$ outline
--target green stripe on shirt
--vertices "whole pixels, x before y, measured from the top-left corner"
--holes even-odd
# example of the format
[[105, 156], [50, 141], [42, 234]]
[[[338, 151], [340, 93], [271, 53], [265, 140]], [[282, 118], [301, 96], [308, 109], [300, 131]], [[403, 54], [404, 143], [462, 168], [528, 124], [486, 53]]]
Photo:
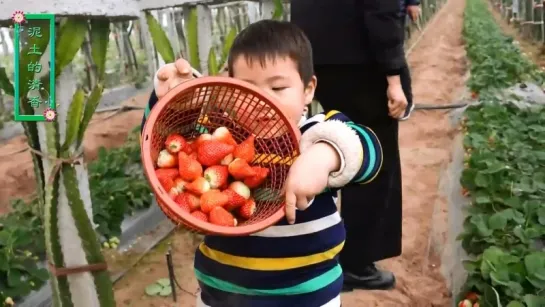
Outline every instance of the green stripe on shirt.
[[361, 135], [364, 137], [366, 143], [368, 148], [370, 149], [368, 153], [369, 155], [369, 164], [363, 175], [355, 180], [353, 181], [357, 182], [360, 182], [365, 180], [368, 178], [375, 167], [376, 159], [376, 149], [371, 139], [366, 131], [365, 131], [360, 127], [356, 124], [352, 122], [348, 122], [347, 125], [355, 130]]
[[291, 287], [276, 289], [254, 289], [242, 287], [226, 281], [221, 280], [203, 273], [195, 269], [196, 278], [207, 286], [226, 292], [247, 295], [261, 296], [272, 295], [298, 295], [313, 292], [321, 289], [336, 281], [342, 274], [342, 269], [339, 264], [321, 275], [300, 284]]

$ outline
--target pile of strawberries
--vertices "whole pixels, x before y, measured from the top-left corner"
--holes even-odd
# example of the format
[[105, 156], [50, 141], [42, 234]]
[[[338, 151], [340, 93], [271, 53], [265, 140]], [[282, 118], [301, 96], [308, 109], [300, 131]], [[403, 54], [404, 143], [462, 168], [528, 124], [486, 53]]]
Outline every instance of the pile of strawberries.
[[269, 174], [269, 169], [263, 167], [250, 165], [255, 155], [255, 137], [251, 135], [239, 145], [226, 127], [219, 127], [211, 134], [202, 134], [194, 140], [187, 140], [179, 134], [170, 134], [165, 141], [165, 148], [158, 154], [156, 174], [161, 184], [171, 197], [182, 209], [198, 219], [220, 226], [237, 226], [239, 219], [247, 220], [253, 216], [256, 210], [256, 204], [252, 197], [252, 189], [256, 188], [264, 182]]

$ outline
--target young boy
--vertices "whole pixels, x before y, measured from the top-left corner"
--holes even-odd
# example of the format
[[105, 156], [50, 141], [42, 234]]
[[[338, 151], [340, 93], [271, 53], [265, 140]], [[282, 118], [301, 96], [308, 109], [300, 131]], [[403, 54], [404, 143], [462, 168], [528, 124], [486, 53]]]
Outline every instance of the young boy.
[[[300, 144], [301, 155], [292, 165], [285, 183], [286, 217], [277, 224], [253, 235], [242, 237], [207, 236], [197, 250], [194, 265], [201, 292], [197, 300], [197, 307], [228, 307], [337, 307], [341, 305], [340, 297], [343, 281], [343, 273], [338, 261], [338, 254], [343, 247], [345, 236], [344, 226], [335, 203], [337, 189], [347, 184], [361, 184], [371, 181], [378, 174], [382, 161], [381, 147], [374, 133], [367, 128], [354, 123], [337, 111], [331, 111], [325, 114], [316, 115], [299, 125], [302, 133]], [[302, 31], [290, 23], [270, 20], [265, 20], [250, 25], [237, 36], [231, 49], [228, 61], [229, 76], [254, 84], [277, 99], [285, 113], [294, 124], [299, 124], [306, 106], [312, 101], [317, 81], [313, 73], [311, 45]], [[160, 99], [171, 88], [192, 77], [191, 68], [185, 59], [172, 64], [167, 64], [158, 71], [155, 81], [155, 92]], [[150, 110], [155, 101], [150, 101]]]

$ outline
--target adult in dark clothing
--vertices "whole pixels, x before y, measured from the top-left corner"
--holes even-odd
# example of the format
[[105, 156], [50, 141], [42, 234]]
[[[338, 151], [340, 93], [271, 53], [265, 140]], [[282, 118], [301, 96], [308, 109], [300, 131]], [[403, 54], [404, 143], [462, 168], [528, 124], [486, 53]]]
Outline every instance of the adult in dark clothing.
[[[401, 9], [400, 14], [401, 19], [403, 39], [405, 38], [406, 28], [408, 18], [409, 19], [416, 22], [420, 16], [420, 0], [400, 0]], [[404, 91], [408, 102], [408, 106], [404, 115], [400, 120], [408, 120], [411, 114], [414, 109], [412, 93], [411, 80], [410, 71], [408, 66], [401, 71], [401, 77], [405, 82]]]
[[398, 119], [404, 116], [407, 104], [401, 83], [400, 73], [407, 67], [404, 53], [399, 0], [292, 0], [291, 5], [291, 21], [303, 29], [312, 44], [314, 55], [315, 71], [318, 81], [315, 97], [325, 109], [335, 109], [345, 113], [353, 120], [370, 128], [375, 131], [383, 147], [383, 161], [382, 170], [374, 181], [365, 185], [356, 185], [344, 188], [341, 193], [341, 213], [344, 219], [347, 235], [345, 245], [340, 257], [345, 276], [345, 289], [387, 289], [395, 286], [395, 276], [390, 272], [379, 270], [374, 265], [375, 261], [401, 255], [402, 219], [401, 173], [398, 140]]

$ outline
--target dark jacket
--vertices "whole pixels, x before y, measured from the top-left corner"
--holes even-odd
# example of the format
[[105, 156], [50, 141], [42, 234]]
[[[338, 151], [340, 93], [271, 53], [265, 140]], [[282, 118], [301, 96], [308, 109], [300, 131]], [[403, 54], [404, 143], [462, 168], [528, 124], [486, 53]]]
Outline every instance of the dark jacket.
[[407, 7], [409, 6], [420, 5], [420, 0], [402, 0], [400, 1], [401, 11], [401, 15], [402, 17], [406, 16], [407, 12]]
[[399, 0], [291, 0], [291, 21], [300, 27], [308, 37], [312, 45], [315, 65], [330, 64], [372, 64], [377, 65], [389, 75], [397, 75], [401, 69], [407, 65], [405, 59], [401, 24], [399, 15], [400, 9]]

